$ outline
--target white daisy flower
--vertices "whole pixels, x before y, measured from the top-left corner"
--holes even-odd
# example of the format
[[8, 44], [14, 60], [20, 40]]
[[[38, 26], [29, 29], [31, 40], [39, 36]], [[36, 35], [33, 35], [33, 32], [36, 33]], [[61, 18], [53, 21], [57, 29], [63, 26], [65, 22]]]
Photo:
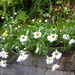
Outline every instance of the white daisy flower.
[[73, 43], [75, 43], [75, 40], [74, 39], [70, 39], [69, 44], [70, 45]]
[[12, 28], [12, 25], [9, 25], [10, 28]]
[[32, 19], [32, 22], [36, 21], [34, 20], [36, 19]]
[[5, 58], [6, 58], [8, 57], [8, 53], [3, 50], [3, 51], [0, 52], [0, 57]]
[[21, 50], [20, 52], [20, 56], [18, 57], [17, 62], [24, 61], [28, 58], [28, 54], [27, 56], [26, 51]]
[[29, 31], [26, 32], [29, 33]]
[[16, 46], [15, 49], [18, 49], [18, 46]]
[[4, 16], [0, 17], [3, 19], [4, 19]]
[[54, 64], [52, 67], [52, 71], [54, 71], [60, 67], [60, 65]]
[[67, 40], [71, 38], [70, 37], [68, 34], [64, 34], [63, 37], [63, 39]]
[[12, 15], [11, 18], [13, 18]]
[[23, 56], [24, 55], [20, 55], [17, 60], [17, 62], [20, 62], [25, 60]]
[[21, 42], [23, 42], [27, 41], [28, 37], [23, 35], [21, 35], [19, 39], [20, 39]]
[[41, 20], [38, 21], [41, 22]]
[[23, 49], [26, 50], [26, 48]]
[[21, 50], [20, 53], [21, 55], [25, 56], [27, 51], [25, 51]]
[[21, 44], [24, 45], [23, 41]]
[[6, 61], [8, 60], [1, 60], [0, 65], [2, 67], [6, 67], [7, 66]]
[[16, 22], [18, 21], [16, 20], [15, 20]]
[[53, 30], [55, 31], [55, 27]]
[[48, 57], [47, 55], [46, 63], [48, 64], [52, 64], [54, 61], [55, 60], [51, 57]]
[[39, 28], [39, 33], [41, 31]]
[[47, 22], [47, 20], [44, 21]]
[[34, 32], [33, 35], [34, 33], [34, 38], [36, 38], [36, 39], [40, 37], [41, 37], [42, 33], [40, 32]]
[[17, 60], [17, 62], [25, 61], [28, 57], [28, 55], [22, 56], [24, 55], [20, 55]]
[[14, 12], [14, 16], [15, 15], [18, 13]]
[[22, 50], [20, 50], [20, 54], [23, 53], [25, 52]]
[[37, 46], [35, 53], [38, 53], [39, 52], [39, 48]]
[[22, 55], [26, 54], [27, 51], [20, 50], [20, 55]]
[[65, 10], [67, 10], [67, 7], [65, 7]]
[[52, 57], [58, 59], [60, 59], [62, 55], [62, 53], [61, 53], [56, 50], [54, 50], [56, 51], [52, 53]]
[[14, 23], [13, 21], [12, 23]]
[[20, 28], [20, 26], [17, 27]]
[[17, 27], [14, 29], [17, 30]]
[[57, 40], [57, 36], [59, 36], [55, 34], [51, 34], [51, 35], [47, 37], [48, 41], [52, 42], [56, 40]]

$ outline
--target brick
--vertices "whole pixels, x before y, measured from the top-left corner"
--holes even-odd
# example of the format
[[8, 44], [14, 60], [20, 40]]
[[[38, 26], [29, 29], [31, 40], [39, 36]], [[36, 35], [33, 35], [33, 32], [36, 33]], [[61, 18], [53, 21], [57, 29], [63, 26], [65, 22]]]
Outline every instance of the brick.
[[0, 75], [15, 75], [15, 69], [13, 68], [0, 68]]
[[48, 69], [45, 74], [46, 75], [74, 75], [74, 72], [69, 72], [59, 71], [55, 70], [57, 71], [52, 71], [49, 69]]
[[0, 75], [4, 73], [4, 69], [0, 67]]
[[14, 73], [17, 75], [36, 75], [36, 69], [33, 65], [32, 67], [27, 66], [15, 65], [14, 66], [16, 72]]
[[[11, 64], [11, 61], [7, 66], [6, 68], [1, 68], [0, 66], [0, 75], [70, 75], [68, 74], [73, 75], [74, 75], [74, 72], [66, 72], [69, 70], [70, 71], [74, 71], [75, 69], [75, 60], [72, 60], [71, 62], [71, 57], [62, 57], [61, 59], [57, 60], [55, 58], [54, 64], [59, 64], [60, 66], [61, 67], [57, 70], [53, 72], [51, 71], [52, 65], [47, 65], [46, 62], [46, 56], [42, 56], [34, 55], [30, 54], [29, 56], [25, 61], [21, 62], [17, 63], [19, 62], [14, 62], [14, 60]], [[64, 63], [65, 60], [65, 65]]]
[[35, 75], [44, 75], [45, 74], [46, 68], [38, 68], [37, 66], [37, 70]]

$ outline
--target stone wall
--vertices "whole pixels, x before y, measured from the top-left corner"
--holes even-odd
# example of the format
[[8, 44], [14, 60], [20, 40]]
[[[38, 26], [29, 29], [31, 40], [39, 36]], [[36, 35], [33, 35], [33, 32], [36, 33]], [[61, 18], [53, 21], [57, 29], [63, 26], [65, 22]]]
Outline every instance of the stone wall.
[[17, 63], [19, 62], [13, 61], [15, 62], [10, 62], [6, 68], [1, 68], [0, 66], [0, 75], [75, 75], [75, 60], [71, 61], [70, 60], [69, 61], [70, 57], [66, 58], [67, 57], [63, 57], [59, 60], [55, 60], [54, 64], [55, 63], [56, 63], [60, 65], [61, 67], [57, 70], [53, 72], [51, 70], [52, 65], [47, 65], [45, 59], [47, 58], [45, 56], [41, 56], [35, 55], [33, 56], [31, 53], [28, 58], [29, 59], [27, 59], [23, 62]]

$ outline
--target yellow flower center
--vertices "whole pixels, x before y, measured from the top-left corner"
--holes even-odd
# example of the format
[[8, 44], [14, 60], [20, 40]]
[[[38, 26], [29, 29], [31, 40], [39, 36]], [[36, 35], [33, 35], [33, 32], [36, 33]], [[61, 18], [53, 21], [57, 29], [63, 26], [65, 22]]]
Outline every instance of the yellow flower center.
[[48, 60], [50, 61], [52, 59], [49, 58]]
[[53, 38], [55, 38], [54, 34], [52, 37]]
[[2, 54], [5, 55], [5, 53]]
[[23, 54], [26, 55], [26, 53]]
[[55, 53], [56, 57], [58, 54], [59, 53]]
[[68, 38], [68, 35], [65, 36]]
[[39, 33], [36, 33], [36, 36], [39, 36]]
[[23, 39], [25, 39], [24, 35], [22, 38]]

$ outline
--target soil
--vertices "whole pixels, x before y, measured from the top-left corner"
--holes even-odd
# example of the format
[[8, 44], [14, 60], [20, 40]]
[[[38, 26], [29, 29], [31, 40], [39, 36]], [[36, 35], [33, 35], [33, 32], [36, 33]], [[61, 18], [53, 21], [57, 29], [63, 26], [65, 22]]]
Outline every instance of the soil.
[[70, 49], [70, 50], [63, 52], [63, 56], [66, 57], [70, 57], [74, 54], [75, 50], [75, 49]]

